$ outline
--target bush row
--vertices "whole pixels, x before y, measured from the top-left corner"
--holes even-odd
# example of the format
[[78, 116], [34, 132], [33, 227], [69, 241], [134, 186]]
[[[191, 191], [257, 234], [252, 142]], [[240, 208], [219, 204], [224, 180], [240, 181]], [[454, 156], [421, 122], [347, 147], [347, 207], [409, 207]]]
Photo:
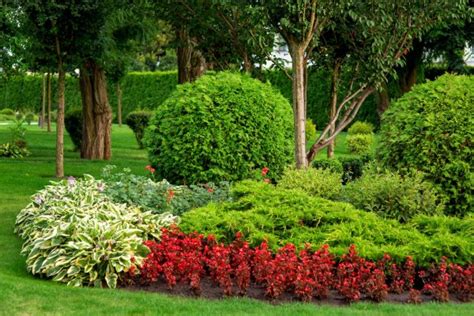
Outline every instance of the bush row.
[[318, 247], [323, 244], [328, 244], [336, 255], [342, 255], [351, 244], [356, 244], [362, 256], [367, 259], [380, 260], [386, 252], [396, 260], [401, 260], [408, 256], [413, 256], [414, 261], [424, 266], [446, 255], [461, 264], [472, 262], [474, 250], [473, 217], [457, 218], [440, 215], [435, 216], [417, 215], [406, 223], [401, 223], [397, 220], [385, 219], [372, 212], [362, 211], [347, 203], [335, 202], [311, 196], [300, 190], [288, 190], [261, 182], [246, 181], [233, 185], [231, 202], [211, 203], [207, 206], [189, 211], [183, 215], [180, 227], [186, 232], [197, 231], [206, 234], [212, 234], [220, 241], [231, 242], [238, 231], [245, 235], [251, 245], [255, 246], [266, 240], [271, 248], [275, 249], [288, 243], [292, 243], [301, 248], [306, 242]]
[[298, 252], [293, 244], [288, 244], [278, 249], [273, 253], [264, 242], [252, 248], [239, 232], [229, 245], [220, 244], [213, 236], [204, 237], [198, 233], [185, 234], [176, 229], [168, 230], [164, 229], [160, 242], [146, 241], [145, 244], [151, 251], [140, 268], [140, 275], [135, 272], [129, 273], [129, 281], [136, 282], [142, 285], [148, 285], [158, 282], [165, 282], [171, 290], [178, 283], [188, 284], [191, 291], [198, 295], [202, 293], [201, 282], [203, 278], [210, 277], [214, 284], [218, 285], [226, 297], [234, 294], [245, 295], [252, 284], [264, 288], [265, 294], [269, 299], [277, 299], [285, 293], [291, 293], [303, 301], [309, 301], [314, 298], [326, 299], [334, 289], [346, 300], [351, 302], [366, 299], [380, 302], [387, 298], [389, 292], [400, 294], [409, 291], [408, 302], [421, 303], [421, 294], [429, 294], [438, 301], [448, 301], [452, 295], [463, 301], [470, 301], [474, 293], [474, 284], [472, 277], [474, 266], [470, 265], [465, 267], [455, 264], [448, 265], [445, 258], [438, 264], [429, 269], [417, 267], [410, 257], [404, 258], [403, 262], [394, 262], [389, 255], [385, 255], [378, 261], [367, 260], [359, 256], [354, 245], [350, 245], [349, 251], [339, 256], [333, 256], [327, 244], [314, 251], [306, 248]]

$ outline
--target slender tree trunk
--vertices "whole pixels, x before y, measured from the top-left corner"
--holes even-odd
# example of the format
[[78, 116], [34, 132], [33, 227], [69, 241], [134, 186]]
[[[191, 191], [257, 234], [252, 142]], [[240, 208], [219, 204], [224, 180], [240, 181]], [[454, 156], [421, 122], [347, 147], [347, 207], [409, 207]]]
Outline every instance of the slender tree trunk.
[[52, 98], [52, 89], [51, 78], [51, 74], [49, 71], [47, 74], [47, 131], [50, 132], [51, 132], [51, 116]]
[[304, 50], [302, 46], [295, 43], [289, 43], [292, 57], [292, 86], [293, 108], [294, 116], [295, 138], [295, 151], [296, 167], [299, 169], [307, 167], [305, 129], [305, 73]]
[[206, 61], [203, 55], [199, 50], [194, 49], [192, 50], [191, 59], [191, 70], [190, 81], [192, 82], [194, 81], [204, 74], [206, 70]]
[[47, 85], [46, 79], [46, 75], [44, 74], [43, 73], [42, 80], [42, 108], [40, 118], [40, 128], [42, 128], [43, 129], [45, 125], [45, 119], [46, 105], [46, 101], [47, 95], [46, 97], [47, 89], [46, 85]]
[[112, 111], [108, 101], [105, 72], [95, 61], [90, 60], [83, 64], [80, 74], [80, 86], [83, 110], [83, 135], [81, 147], [81, 158], [88, 159], [100, 159], [109, 160], [111, 157], [111, 133]]
[[[334, 65], [333, 72], [331, 78], [331, 94], [330, 109], [330, 113], [329, 118], [330, 126], [328, 134], [328, 137], [331, 137], [335, 132], [336, 126], [336, 122], [332, 123], [336, 114], [338, 101], [338, 84], [340, 72], [340, 62], [336, 61]], [[329, 143], [327, 149], [327, 157], [331, 159], [334, 155], [335, 145], [335, 137]]]
[[64, 123], [65, 101], [65, 72], [63, 68], [62, 62], [60, 62], [58, 69], [58, 101], [57, 112], [56, 135], [57, 133], [56, 142], [56, 178], [64, 178]]
[[117, 102], [117, 111], [118, 121], [119, 127], [122, 127], [122, 92], [121, 87], [119, 82], [116, 83]]

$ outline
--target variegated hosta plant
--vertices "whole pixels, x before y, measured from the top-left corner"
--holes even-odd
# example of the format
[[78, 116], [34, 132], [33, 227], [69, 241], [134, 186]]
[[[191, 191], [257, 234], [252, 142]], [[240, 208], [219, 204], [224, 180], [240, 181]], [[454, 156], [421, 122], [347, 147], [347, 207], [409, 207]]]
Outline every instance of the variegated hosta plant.
[[109, 197], [102, 193], [106, 184], [87, 175], [82, 179], [69, 178], [67, 181], [53, 182], [32, 197], [32, 202], [17, 215], [15, 232], [24, 240], [22, 254], [27, 256], [26, 262], [28, 271], [35, 275], [43, 276], [75, 286], [89, 285], [115, 287], [121, 274], [128, 271], [138, 269], [149, 250], [143, 243], [146, 239], [159, 239], [162, 228], [177, 222], [178, 218], [168, 213], [160, 215], [142, 211], [138, 208], [112, 202]]

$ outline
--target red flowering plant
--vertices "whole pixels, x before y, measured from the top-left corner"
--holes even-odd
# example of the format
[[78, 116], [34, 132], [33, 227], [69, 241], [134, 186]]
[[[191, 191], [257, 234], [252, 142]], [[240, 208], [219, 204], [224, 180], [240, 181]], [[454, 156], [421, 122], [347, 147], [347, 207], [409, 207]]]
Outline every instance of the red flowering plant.
[[266, 166], [261, 169], [255, 171], [255, 179], [259, 181], [262, 181], [266, 183], [272, 183], [271, 177], [269, 175], [270, 169]]

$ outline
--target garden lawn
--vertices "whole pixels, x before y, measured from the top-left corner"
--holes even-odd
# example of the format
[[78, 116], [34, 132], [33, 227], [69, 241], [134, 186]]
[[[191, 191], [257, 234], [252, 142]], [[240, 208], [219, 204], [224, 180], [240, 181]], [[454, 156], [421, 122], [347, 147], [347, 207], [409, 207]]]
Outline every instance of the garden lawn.
[[[161, 294], [118, 290], [86, 288], [72, 288], [47, 280], [38, 279], [27, 273], [24, 262], [25, 258], [20, 255], [21, 240], [13, 234], [14, 224], [16, 215], [29, 201], [30, 196], [49, 182], [54, 174], [55, 135], [31, 125], [28, 129], [27, 138], [32, 155], [22, 160], [0, 159], [0, 315], [77, 314], [91, 315], [100, 314], [143, 314], [192, 315], [242, 315], [246, 314], [261, 315], [384, 315], [472, 315], [474, 304], [439, 304], [433, 303], [420, 305], [359, 303], [344, 307], [338, 307], [325, 305], [319, 306], [299, 303], [276, 305], [253, 300], [236, 298], [211, 301], [169, 296]], [[79, 176], [85, 173], [100, 176], [101, 169], [108, 164], [115, 164], [120, 168], [127, 167], [137, 174], [145, 174], [144, 167], [147, 163], [145, 151], [138, 150], [132, 132], [126, 127], [113, 126], [113, 159], [109, 162], [79, 160], [78, 153], [72, 152], [72, 144], [67, 136], [65, 140], [65, 175]], [[9, 141], [9, 131], [7, 125], [0, 125], [0, 144]]]

